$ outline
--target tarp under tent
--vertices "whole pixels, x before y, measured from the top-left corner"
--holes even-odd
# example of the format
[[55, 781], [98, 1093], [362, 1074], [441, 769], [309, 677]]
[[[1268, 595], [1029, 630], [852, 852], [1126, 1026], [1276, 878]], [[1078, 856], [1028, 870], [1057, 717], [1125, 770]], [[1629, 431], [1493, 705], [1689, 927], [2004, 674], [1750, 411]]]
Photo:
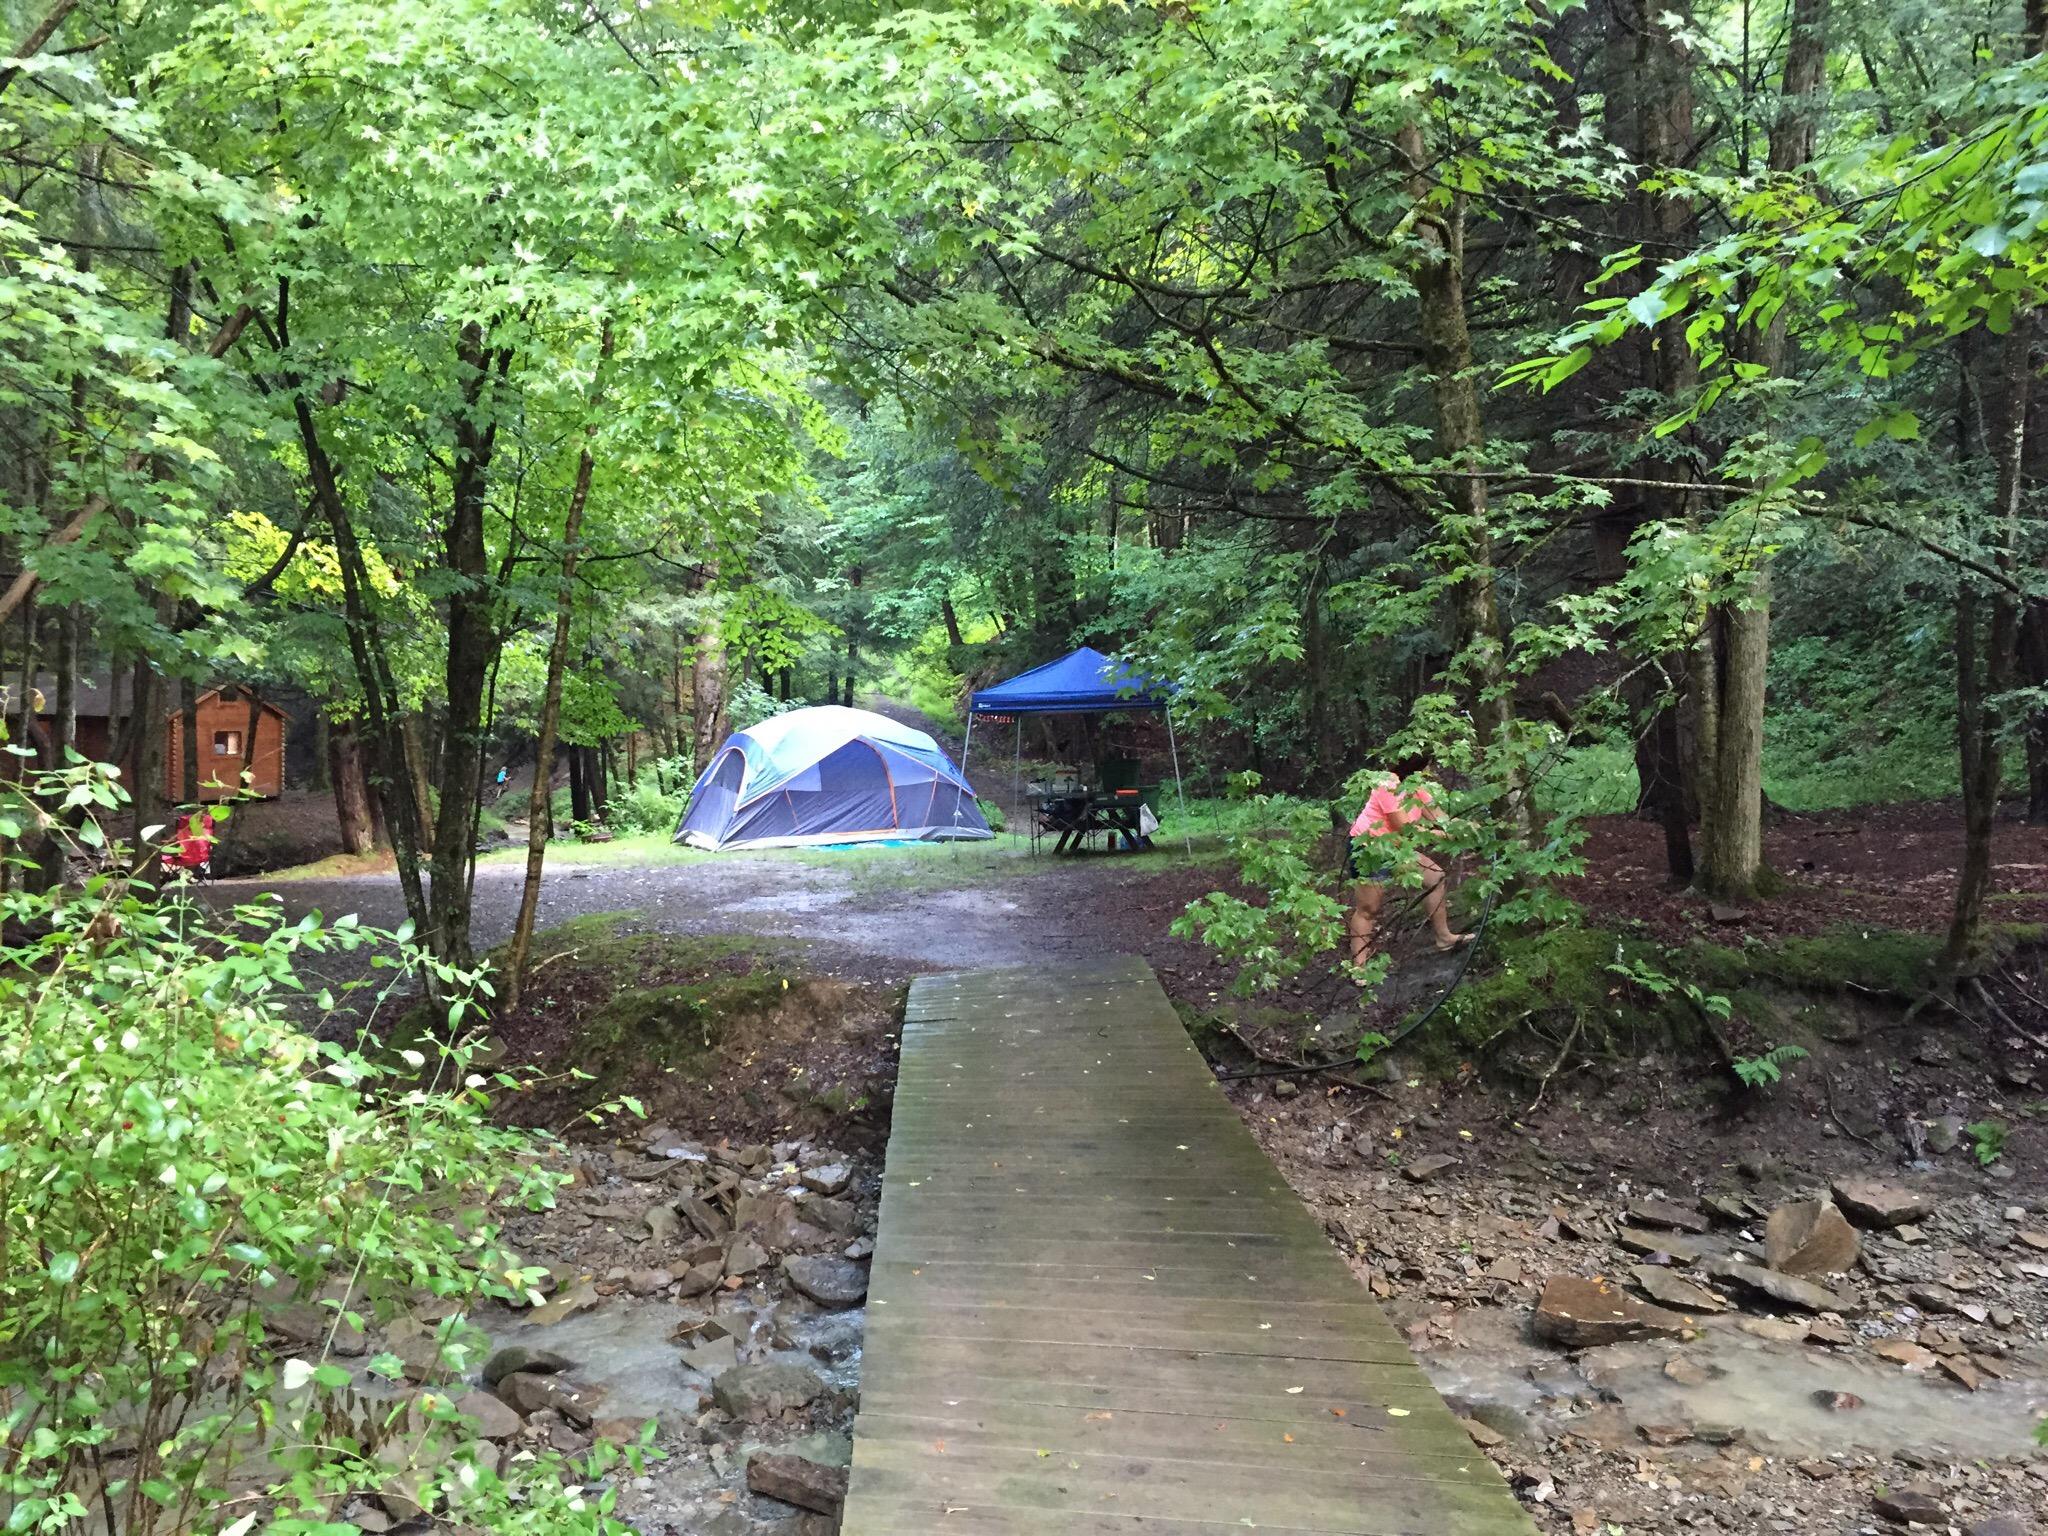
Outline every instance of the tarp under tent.
[[731, 736], [715, 753], [697, 780], [674, 841], [705, 849], [764, 848], [870, 841], [988, 839], [992, 835], [968, 781], [931, 736], [870, 711], [823, 705], [774, 716]]
[[1166, 710], [1170, 690], [1148, 677], [1135, 673], [1128, 664], [1087, 646], [972, 694], [971, 712], [978, 715], [1013, 715], [1029, 713], [1088, 713], [1119, 710]]

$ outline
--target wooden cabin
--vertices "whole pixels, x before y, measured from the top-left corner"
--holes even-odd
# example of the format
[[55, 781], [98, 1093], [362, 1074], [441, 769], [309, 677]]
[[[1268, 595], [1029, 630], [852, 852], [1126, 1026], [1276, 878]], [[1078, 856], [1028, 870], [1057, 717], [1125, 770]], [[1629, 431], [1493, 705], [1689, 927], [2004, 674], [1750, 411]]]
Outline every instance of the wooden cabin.
[[[164, 794], [173, 803], [223, 800], [244, 794], [241, 775], [250, 731], [252, 691], [235, 684], [216, 684], [202, 692], [197, 701], [200, 782], [194, 795], [183, 781], [183, 710], [175, 706], [166, 711], [158, 728], [163, 732]], [[90, 759], [107, 761], [127, 721], [126, 701], [102, 684], [81, 679], [75, 687], [77, 751]], [[274, 799], [283, 792], [287, 717], [276, 705], [255, 697], [254, 753], [248, 755], [249, 794]], [[54, 732], [55, 683], [51, 677], [37, 678], [38, 721], [46, 733]], [[0, 753], [0, 777], [20, 777], [21, 759]], [[10, 719], [16, 714], [12, 688], [0, 687], [0, 697]], [[126, 762], [124, 771], [131, 776], [135, 765]]]
[[[247, 792], [270, 799], [283, 793], [286, 717], [283, 711], [238, 686], [221, 684], [198, 695], [196, 713], [200, 784], [195, 795], [184, 783], [183, 710], [172, 710], [165, 719], [165, 796], [170, 802], [217, 801], [242, 794], [245, 757], [249, 776]], [[254, 721], [253, 751], [249, 750], [248, 734]]]

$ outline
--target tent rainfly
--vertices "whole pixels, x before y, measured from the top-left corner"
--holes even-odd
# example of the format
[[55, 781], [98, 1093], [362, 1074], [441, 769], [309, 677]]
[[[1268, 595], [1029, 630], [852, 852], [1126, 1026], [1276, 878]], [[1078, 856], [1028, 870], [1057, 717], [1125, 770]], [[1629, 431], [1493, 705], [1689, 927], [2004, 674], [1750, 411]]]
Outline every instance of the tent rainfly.
[[963, 750], [963, 767], [971, 751], [974, 724], [978, 718], [1014, 719], [1017, 726], [1017, 754], [1021, 762], [1021, 717], [1026, 714], [1083, 713], [1135, 710], [1158, 710], [1165, 720], [1185, 838], [1185, 800], [1170, 707], [1173, 684], [1136, 673], [1127, 663], [1086, 646], [973, 694], [969, 705], [967, 742]]
[[705, 849], [762, 848], [887, 840], [974, 840], [993, 836], [967, 780], [930, 735], [869, 711], [825, 705], [774, 716], [728, 738], [699, 775], [674, 841]]

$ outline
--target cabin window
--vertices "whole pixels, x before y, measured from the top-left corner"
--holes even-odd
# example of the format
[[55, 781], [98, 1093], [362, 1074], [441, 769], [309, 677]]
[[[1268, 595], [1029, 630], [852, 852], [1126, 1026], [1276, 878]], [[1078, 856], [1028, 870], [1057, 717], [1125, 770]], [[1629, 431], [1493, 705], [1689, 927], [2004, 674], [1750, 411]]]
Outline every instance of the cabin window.
[[233, 756], [241, 756], [243, 748], [243, 733], [239, 731], [216, 731], [213, 736], [213, 753], [216, 757]]

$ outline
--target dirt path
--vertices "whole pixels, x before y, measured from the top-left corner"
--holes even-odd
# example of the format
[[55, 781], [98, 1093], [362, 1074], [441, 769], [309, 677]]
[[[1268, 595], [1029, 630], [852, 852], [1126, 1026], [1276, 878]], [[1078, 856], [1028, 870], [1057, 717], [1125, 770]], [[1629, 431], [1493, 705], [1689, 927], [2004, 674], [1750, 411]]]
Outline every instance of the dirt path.
[[[657, 930], [677, 934], [749, 934], [806, 941], [822, 971], [874, 980], [901, 980], [923, 972], [1005, 965], [1126, 950], [1184, 965], [1193, 957], [1164, 931], [1187, 898], [1182, 890], [1209, 882], [1178, 855], [1163, 852], [1138, 859], [1117, 858], [981, 860], [956, 883], [942, 853], [917, 855], [897, 872], [868, 861], [839, 868], [815, 858], [770, 852], [678, 865], [554, 864], [545, 877], [539, 921], [543, 928], [592, 914], [636, 910]], [[263, 877], [221, 881], [209, 889], [222, 904], [274, 891], [292, 920], [314, 910], [333, 918], [354, 912], [369, 926], [396, 927], [406, 915], [395, 876], [372, 874], [328, 879], [272, 881]], [[523, 867], [489, 862], [476, 871], [474, 934], [480, 952], [509, 938], [517, 912]], [[350, 957], [337, 957], [323, 980], [345, 979]]]

